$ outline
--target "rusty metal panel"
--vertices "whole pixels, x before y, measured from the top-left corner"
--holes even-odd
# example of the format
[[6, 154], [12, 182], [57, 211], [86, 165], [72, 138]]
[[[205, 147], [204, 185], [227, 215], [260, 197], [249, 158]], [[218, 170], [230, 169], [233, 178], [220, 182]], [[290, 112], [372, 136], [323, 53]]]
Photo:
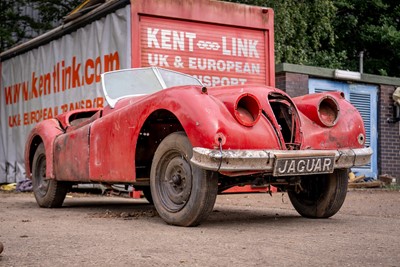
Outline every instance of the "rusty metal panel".
[[146, 119], [146, 114], [141, 119], [136, 116], [141, 113], [141, 109], [131, 106], [122, 110], [118, 110], [101, 118], [92, 124], [90, 139], [90, 145], [89, 152], [91, 156], [89, 165], [90, 171], [90, 178], [94, 181], [108, 181], [131, 182], [135, 180], [135, 151], [138, 133], [140, 129], [136, 124], [141, 124], [140, 121]]
[[57, 180], [72, 181], [78, 181], [82, 182], [89, 181], [89, 138], [90, 124], [83, 127], [59, 136], [55, 139], [54, 150], [54, 167]]
[[30, 167], [31, 162], [33, 158], [33, 150], [35, 150], [37, 146], [34, 143], [34, 139], [39, 138], [43, 141], [45, 147], [46, 155], [46, 177], [50, 178], [54, 178], [55, 174], [53, 162], [54, 152], [54, 144], [53, 142], [56, 137], [62, 133], [62, 131], [59, 126], [59, 122], [55, 119], [50, 119], [41, 122], [37, 124], [29, 134], [25, 146], [25, 151], [24, 155], [25, 159], [25, 168], [27, 177], [30, 177], [32, 171]]

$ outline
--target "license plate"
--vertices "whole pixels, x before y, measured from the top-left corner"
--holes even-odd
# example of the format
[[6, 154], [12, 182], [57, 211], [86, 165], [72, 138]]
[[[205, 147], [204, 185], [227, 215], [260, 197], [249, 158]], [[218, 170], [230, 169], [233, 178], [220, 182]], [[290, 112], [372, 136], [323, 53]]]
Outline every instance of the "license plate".
[[321, 157], [313, 157], [291, 158], [277, 158], [274, 167], [273, 176], [281, 176], [304, 175], [317, 174], [328, 173], [332, 173], [334, 170], [334, 156], [323, 156]]

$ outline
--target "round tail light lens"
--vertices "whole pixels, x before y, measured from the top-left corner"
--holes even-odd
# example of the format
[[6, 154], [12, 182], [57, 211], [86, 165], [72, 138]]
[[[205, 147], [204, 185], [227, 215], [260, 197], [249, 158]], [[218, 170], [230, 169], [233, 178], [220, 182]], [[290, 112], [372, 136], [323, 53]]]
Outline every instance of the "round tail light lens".
[[257, 98], [252, 95], [248, 94], [246, 94], [239, 97], [236, 103], [235, 112], [235, 116], [238, 122], [245, 126], [253, 126], [259, 120], [261, 112], [261, 109], [260, 104]]
[[318, 111], [318, 115], [321, 122], [322, 123], [326, 126], [330, 127], [334, 126], [337, 122], [339, 117], [339, 114], [340, 110], [338, 104], [335, 99], [329, 96], [324, 96], [326, 97], [322, 98], [319, 104]]

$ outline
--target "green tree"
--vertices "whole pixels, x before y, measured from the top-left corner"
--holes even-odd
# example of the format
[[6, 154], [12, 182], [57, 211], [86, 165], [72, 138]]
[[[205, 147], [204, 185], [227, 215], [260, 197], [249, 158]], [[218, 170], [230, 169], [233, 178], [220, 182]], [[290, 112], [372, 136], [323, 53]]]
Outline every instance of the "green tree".
[[336, 37], [334, 28], [332, 22], [335, 18], [336, 14], [336, 8], [331, 0], [241, 0], [231, 1], [274, 8], [275, 18], [275, 55], [276, 63], [284, 62], [296, 64], [301, 64], [315, 66], [321, 66], [333, 68], [338, 68], [342, 67], [342, 63], [346, 56], [346, 51], [335, 51], [335, 45]]
[[398, 1], [390, 0], [339, 0], [334, 2], [337, 9], [337, 18], [333, 23], [338, 37], [336, 44], [336, 49], [346, 49], [348, 52], [348, 58], [344, 62], [344, 66], [349, 69], [357, 69], [359, 53], [364, 51], [364, 72], [374, 74], [394, 76], [400, 77], [400, 50], [396, 48], [400, 47], [400, 6]]
[[80, 0], [65, 0], [61, 1], [57, 0], [49, 0], [45, 1], [35, 0], [0, 0], [0, 52], [6, 50], [14, 45], [30, 39], [40, 34], [61, 24], [62, 22], [62, 18], [66, 15], [82, 1]]
[[2, 0], [0, 3], [0, 52], [16, 43], [20, 42], [22, 40], [27, 37], [29, 38], [26, 33], [26, 29], [32, 22], [31, 18], [22, 14], [20, 7], [24, 5], [25, 0], [18, 0], [12, 1]]
[[276, 63], [283, 62], [333, 68], [349, 69], [355, 71], [359, 71], [359, 60], [360, 52], [364, 53], [364, 72], [381, 75], [400, 76], [400, 50], [396, 48], [400, 47], [400, 7], [399, 0], [262, 0], [230, 0], [234, 2], [273, 7], [275, 12], [275, 47]]

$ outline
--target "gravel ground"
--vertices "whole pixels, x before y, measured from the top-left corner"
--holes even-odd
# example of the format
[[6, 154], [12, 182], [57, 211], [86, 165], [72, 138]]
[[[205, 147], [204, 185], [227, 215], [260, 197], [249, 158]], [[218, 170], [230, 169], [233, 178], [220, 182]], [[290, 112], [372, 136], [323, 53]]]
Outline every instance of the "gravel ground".
[[63, 207], [59, 209], [43, 209], [38, 207], [31, 193], [18, 193], [0, 192], [0, 240], [4, 245], [4, 250], [0, 255], [0, 266], [192, 266], [327, 266], [400, 266], [400, 191], [388, 191], [379, 190], [350, 190], [343, 207], [334, 217], [327, 219], [308, 219], [300, 217], [290, 203], [287, 194], [275, 193], [271, 196], [267, 194], [239, 194], [218, 196], [212, 215], [198, 227], [186, 228], [166, 225], [157, 214], [153, 206], [143, 199], [134, 199], [112, 196], [103, 196], [72, 193], [68, 195]]

